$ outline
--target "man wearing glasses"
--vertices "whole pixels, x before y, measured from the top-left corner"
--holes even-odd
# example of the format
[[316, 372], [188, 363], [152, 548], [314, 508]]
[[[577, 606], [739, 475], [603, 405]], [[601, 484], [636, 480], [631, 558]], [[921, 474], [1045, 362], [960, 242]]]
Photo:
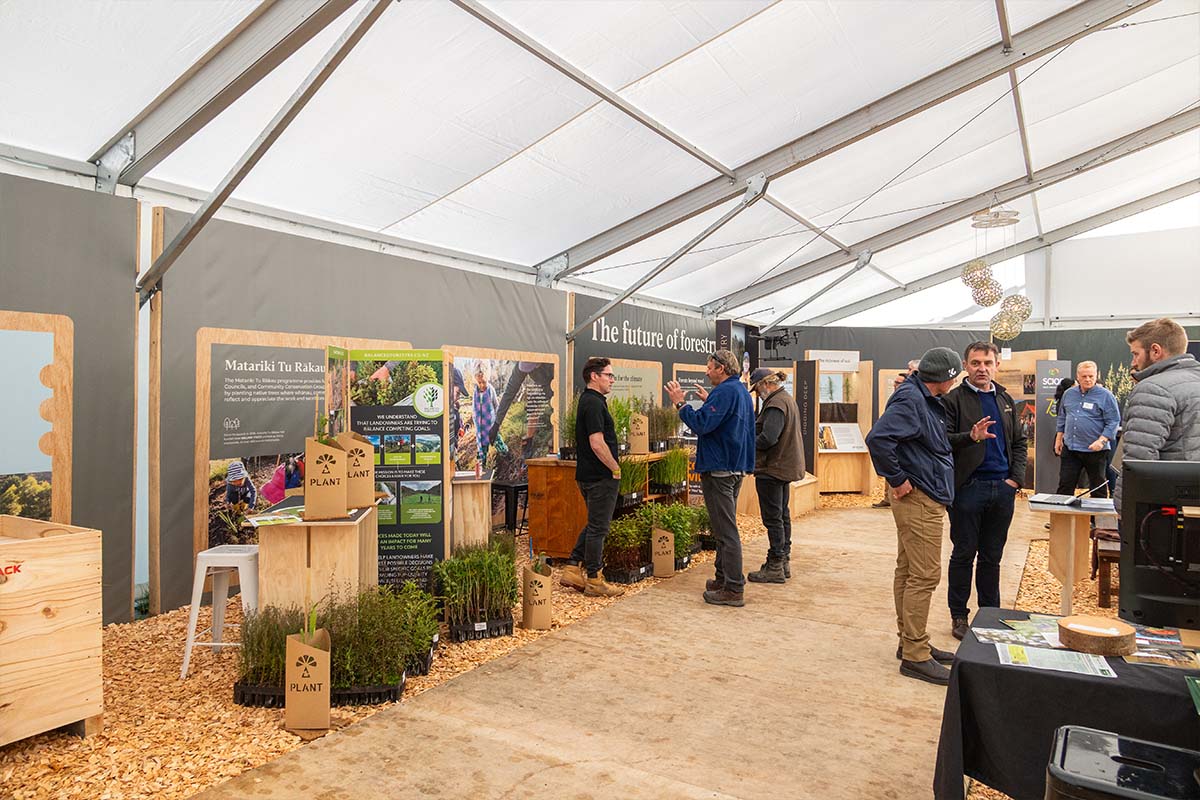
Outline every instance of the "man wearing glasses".
[[582, 591], [586, 596], [611, 597], [623, 594], [623, 590], [604, 581], [601, 571], [604, 542], [615, 510], [620, 477], [614, 420], [608, 410], [605, 396], [611, 392], [615, 378], [609, 358], [592, 357], [587, 360], [581, 373], [586, 386], [578, 401], [576, 424], [576, 480], [588, 511], [588, 522], [579, 535], [560, 577], [562, 583]]

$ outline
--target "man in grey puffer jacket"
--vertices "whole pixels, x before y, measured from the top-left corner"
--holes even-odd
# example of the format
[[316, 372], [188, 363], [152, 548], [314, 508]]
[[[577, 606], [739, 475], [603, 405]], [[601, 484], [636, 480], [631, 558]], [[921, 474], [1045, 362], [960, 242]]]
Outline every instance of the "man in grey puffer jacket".
[[[1121, 445], [1124, 459], [1200, 461], [1200, 363], [1187, 352], [1187, 335], [1182, 326], [1167, 317], [1144, 324], [1128, 332], [1126, 340], [1130, 347], [1133, 375], [1137, 383], [1127, 399]], [[1119, 511], [1121, 502], [1121, 481], [1119, 477], [1114, 500]]]

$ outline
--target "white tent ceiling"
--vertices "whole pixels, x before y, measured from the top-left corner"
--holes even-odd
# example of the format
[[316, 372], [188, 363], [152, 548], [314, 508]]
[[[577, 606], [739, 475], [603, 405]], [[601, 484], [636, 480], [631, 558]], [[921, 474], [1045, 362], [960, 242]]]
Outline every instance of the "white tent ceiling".
[[[1005, 288], [1019, 290], [1026, 284], [1020, 258], [1007, 260], [1008, 248], [1188, 182], [1200, 189], [1200, 0], [1145, 0], [1129, 4], [1107, 0], [406, 0], [392, 4], [236, 190], [232, 199], [486, 262], [501, 262], [527, 272], [563, 253], [573, 280], [622, 291], [739, 203], [742, 182], [767, 163], [766, 195], [641, 289], [638, 296], [697, 308], [704, 306], [766, 322], [842, 278], [788, 321], [834, 321], [986, 319], [960, 287], [915, 289], [880, 308], [859, 308], [979, 255], [989, 255]], [[138, 120], [188, 93], [213, 92], [209, 70], [234, 59], [281, 9], [247, 0], [0, 0], [0, 146], [78, 163], [93, 160], [129, 129], [138, 134], [138, 160], [147, 137]], [[326, 13], [328, 22], [282, 51], [279, 64], [147, 163], [141, 188], [179, 186], [201, 195], [213, 190], [361, 10], [363, 3], [291, 0], [290, 14]], [[1021, 224], [982, 236], [955, 210], [1001, 189]], [[874, 250], [868, 268], [852, 269], [863, 248]]]

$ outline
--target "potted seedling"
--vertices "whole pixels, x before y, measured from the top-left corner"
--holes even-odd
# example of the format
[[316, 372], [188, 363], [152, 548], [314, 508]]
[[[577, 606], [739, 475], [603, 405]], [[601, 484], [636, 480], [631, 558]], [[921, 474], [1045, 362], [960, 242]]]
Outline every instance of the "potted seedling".
[[[242, 645], [239, 651], [238, 680], [234, 686], [234, 702], [241, 705], [284, 708], [286, 675], [289, 662], [294, 668], [304, 654], [289, 659], [286, 652], [289, 633], [302, 628], [310, 638], [320, 629], [328, 633], [329, 697], [332, 706], [377, 704], [399, 700], [405, 684], [407, 665], [423, 658], [427, 661], [438, 626], [438, 612], [434, 598], [410, 582], [397, 591], [386, 586], [372, 587], [347, 600], [330, 599], [306, 613], [298, 608], [280, 609], [269, 605], [247, 616], [241, 629]], [[304, 661], [300, 668], [308, 667], [311, 672], [315, 664]]]
[[604, 576], [608, 582], [628, 584], [637, 582], [651, 576], [653, 572], [649, 559], [649, 528], [635, 515], [628, 515], [612, 521], [604, 546]]
[[560, 416], [560, 425], [559, 430], [560, 438], [559, 459], [572, 461], [577, 459], [577, 455], [575, 443], [576, 435], [576, 421], [580, 395], [576, 394], [565, 404]]
[[666, 495], [675, 495], [687, 490], [687, 478], [689, 463], [689, 456], [686, 450], [678, 447], [667, 451], [661, 459], [651, 465], [650, 469], [651, 493]]
[[609, 412], [613, 419], [615, 432], [618, 442], [618, 455], [626, 455], [629, 451], [628, 441], [630, 421], [633, 411], [633, 402], [631, 398], [623, 397], [610, 397], [607, 402]]
[[514, 552], [510, 539], [487, 546], [461, 547], [452, 557], [436, 564], [434, 569], [450, 630], [451, 640], [457, 642], [511, 635], [513, 631], [512, 609], [517, 600], [518, 590]]
[[644, 461], [630, 457], [622, 457], [619, 461], [621, 476], [618, 489], [618, 508], [626, 508], [634, 506], [643, 501], [648, 475], [648, 464]]

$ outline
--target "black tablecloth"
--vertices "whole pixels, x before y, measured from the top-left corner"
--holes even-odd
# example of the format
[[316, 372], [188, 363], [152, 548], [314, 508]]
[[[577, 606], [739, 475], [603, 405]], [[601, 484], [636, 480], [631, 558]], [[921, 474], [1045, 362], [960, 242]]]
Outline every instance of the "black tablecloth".
[[[994, 645], [981, 643], [969, 633], [958, 649], [946, 697], [934, 779], [934, 800], [962, 800], [964, 773], [1018, 800], [1043, 800], [1045, 777], [1055, 729], [1063, 725], [1077, 725], [1109, 731], [1124, 736], [1192, 749], [1200, 749], [1200, 724], [1183, 676], [1200, 672], [1126, 663], [1121, 657], [1107, 660], [1118, 675], [1116, 679], [1001, 665]], [[972, 627], [1007, 629], [1000, 619], [1028, 619], [1027, 613], [1003, 609], [981, 609], [972, 622]]]

